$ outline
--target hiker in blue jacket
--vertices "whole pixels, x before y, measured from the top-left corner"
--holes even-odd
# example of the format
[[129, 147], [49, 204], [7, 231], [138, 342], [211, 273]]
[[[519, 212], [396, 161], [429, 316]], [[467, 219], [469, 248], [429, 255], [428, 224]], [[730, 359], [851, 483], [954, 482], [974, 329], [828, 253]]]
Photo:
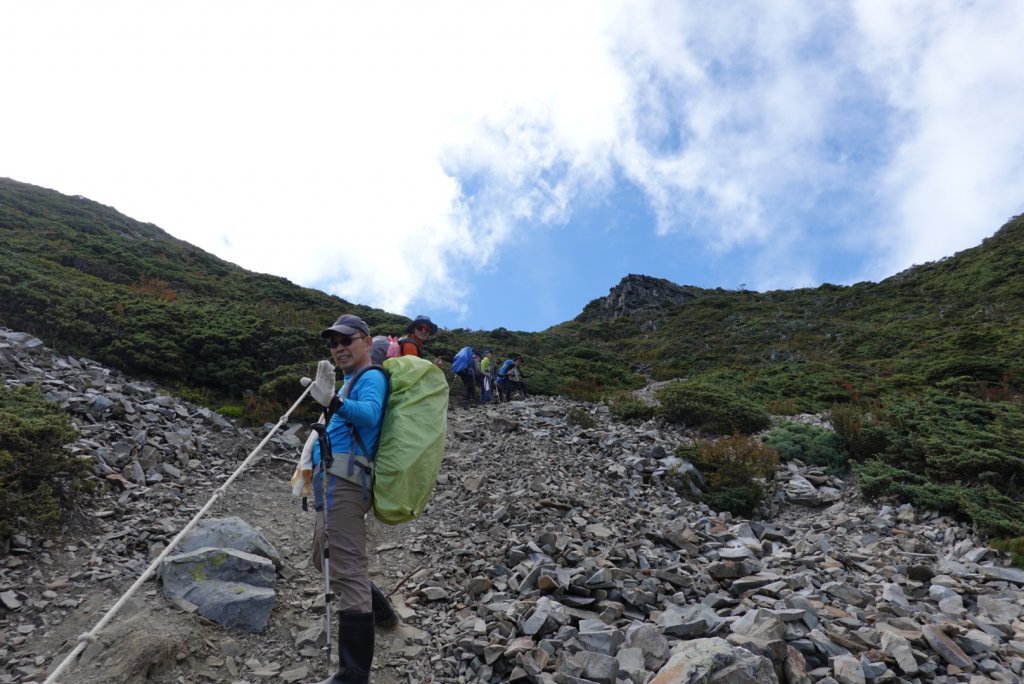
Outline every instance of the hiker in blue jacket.
[[479, 368], [478, 362], [474, 360], [478, 358], [471, 346], [465, 346], [454, 356], [452, 364], [452, 371], [459, 377], [463, 384], [465, 392], [463, 400], [463, 409], [469, 409], [474, 397], [475, 376]]
[[502, 365], [498, 372], [496, 383], [500, 399], [507, 402], [511, 400], [512, 391], [518, 390], [524, 399], [528, 396], [525, 383], [523, 380], [519, 369], [523, 362], [522, 356], [517, 355], [507, 359]]
[[352, 388], [346, 387], [357, 371], [371, 364], [372, 339], [367, 324], [355, 315], [342, 315], [332, 326], [322, 331], [335, 366], [343, 371], [345, 380], [341, 390], [336, 392], [334, 372], [327, 363], [322, 363], [309, 392], [314, 399], [334, 412], [327, 428], [334, 462], [326, 471], [326, 501], [321, 500], [323, 470], [319, 444], [315, 438], [307, 444], [314, 464], [313, 485], [317, 511], [313, 539], [313, 564], [323, 572], [324, 516], [327, 516], [330, 588], [337, 599], [339, 671], [323, 683], [368, 682], [374, 650], [374, 625], [393, 626], [399, 621], [383, 593], [369, 580], [365, 516], [372, 506], [372, 481], [361, 468], [367, 457], [353, 433], [355, 428], [363, 445], [372, 451], [380, 436], [387, 390], [385, 376], [379, 372], [362, 373]]

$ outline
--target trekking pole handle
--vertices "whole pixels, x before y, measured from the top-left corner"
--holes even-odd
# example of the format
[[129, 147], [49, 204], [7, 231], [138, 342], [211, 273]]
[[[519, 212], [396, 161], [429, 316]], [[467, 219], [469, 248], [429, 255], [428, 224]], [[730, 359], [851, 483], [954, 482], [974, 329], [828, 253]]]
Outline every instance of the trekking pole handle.
[[333, 455], [331, 452], [331, 446], [329, 437], [327, 431], [326, 425], [319, 423], [311, 424], [311, 429], [317, 433], [323, 472], [333, 466]]

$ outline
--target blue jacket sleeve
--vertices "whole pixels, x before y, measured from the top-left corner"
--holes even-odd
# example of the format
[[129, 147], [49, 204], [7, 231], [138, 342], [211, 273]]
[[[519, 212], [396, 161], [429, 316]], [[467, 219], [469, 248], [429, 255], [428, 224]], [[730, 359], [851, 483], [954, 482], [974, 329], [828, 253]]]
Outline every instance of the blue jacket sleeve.
[[364, 373], [357, 386], [353, 388], [349, 399], [344, 400], [337, 413], [342, 419], [360, 428], [375, 428], [379, 432], [385, 398], [386, 385], [383, 373], [372, 370]]

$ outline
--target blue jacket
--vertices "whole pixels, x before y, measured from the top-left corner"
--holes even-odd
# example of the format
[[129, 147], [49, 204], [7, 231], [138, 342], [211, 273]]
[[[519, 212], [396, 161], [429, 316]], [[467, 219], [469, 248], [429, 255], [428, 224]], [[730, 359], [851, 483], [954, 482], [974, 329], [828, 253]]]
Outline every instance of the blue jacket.
[[[382, 372], [370, 370], [363, 373], [330, 421], [327, 430], [333, 453], [356, 453], [369, 457], [373, 455], [364, 453], [352, 437], [351, 426], [355, 426], [365, 446], [372, 452], [379, 439], [386, 396], [386, 380]], [[312, 455], [314, 466], [313, 488], [316, 507], [320, 507], [320, 479], [322, 471], [319, 467], [321, 458], [319, 441], [314, 446]], [[328, 508], [330, 508], [336, 478], [331, 474], [328, 484]], [[341, 395], [350, 382], [352, 375], [348, 374], [337, 394]]]

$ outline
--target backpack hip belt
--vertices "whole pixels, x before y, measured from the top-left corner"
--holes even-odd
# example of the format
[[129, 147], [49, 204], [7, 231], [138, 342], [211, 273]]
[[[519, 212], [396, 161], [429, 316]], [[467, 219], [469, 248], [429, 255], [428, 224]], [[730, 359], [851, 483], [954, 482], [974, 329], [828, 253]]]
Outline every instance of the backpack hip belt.
[[327, 473], [358, 485], [362, 487], [364, 499], [368, 499], [373, 490], [374, 462], [362, 455], [351, 453], [333, 453], [333, 464], [326, 469]]

